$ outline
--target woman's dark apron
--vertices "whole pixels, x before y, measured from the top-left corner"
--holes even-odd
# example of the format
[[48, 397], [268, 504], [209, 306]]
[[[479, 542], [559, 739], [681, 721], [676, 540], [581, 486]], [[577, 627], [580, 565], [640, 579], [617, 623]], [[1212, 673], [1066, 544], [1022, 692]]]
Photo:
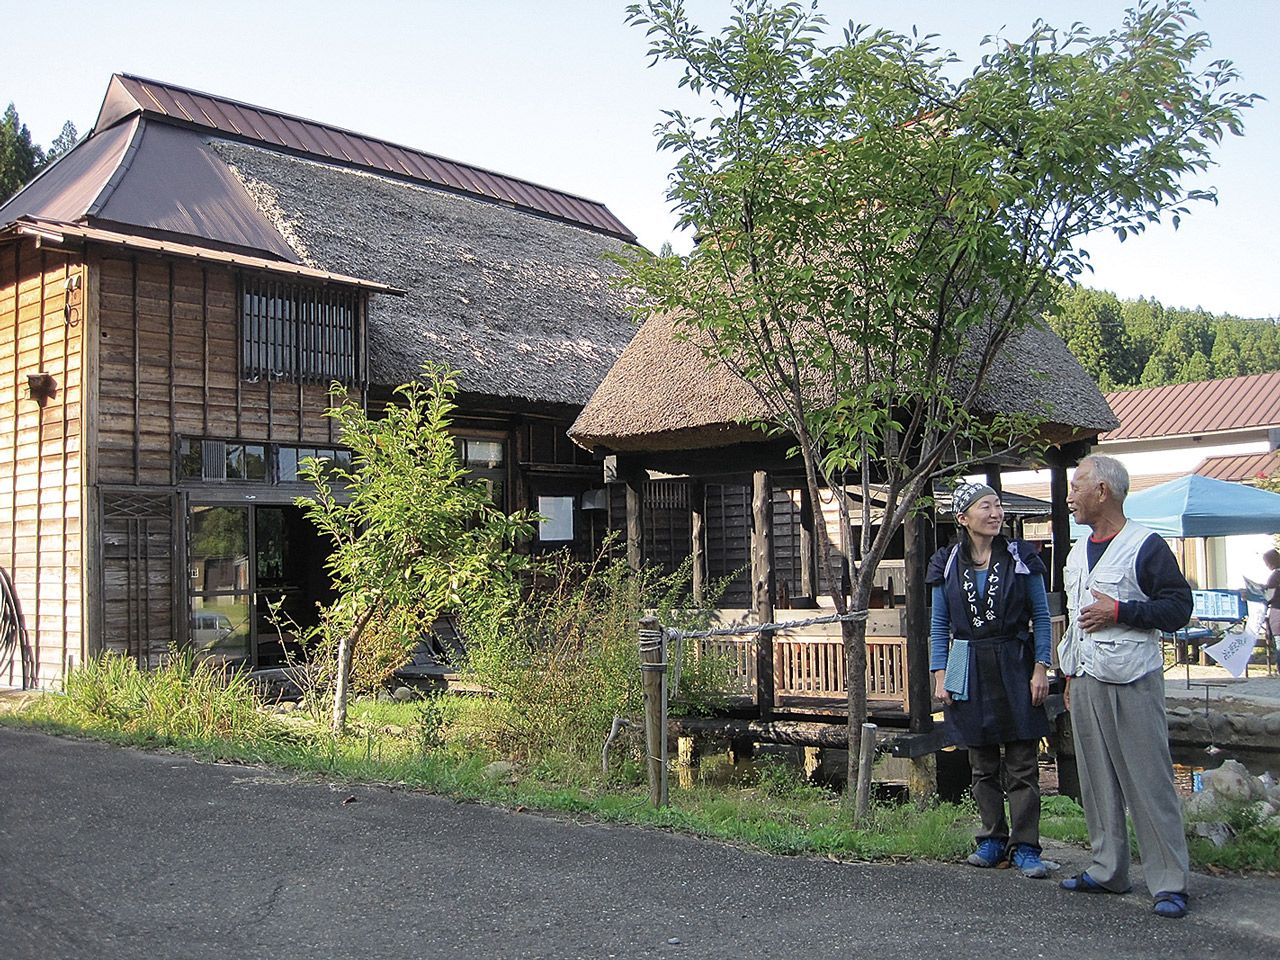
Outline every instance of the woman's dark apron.
[[[964, 590], [962, 564], [959, 555], [942, 580], [947, 599], [953, 637], [969, 640], [969, 698], [944, 707], [944, 715], [958, 743], [970, 747], [989, 746], [1016, 740], [1037, 740], [1050, 734], [1045, 710], [1031, 704], [1030, 684], [1035, 662], [1030, 627], [1031, 607], [1025, 579], [1038, 573], [1014, 575], [1015, 562], [1002, 538], [994, 543], [988, 575], [988, 591], [994, 573], [1000, 581], [991, 611], [995, 618], [975, 617]], [[980, 614], [988, 610], [986, 593], [977, 596], [976, 606]], [[939, 557], [950, 552], [950, 548], [939, 552]], [[930, 583], [938, 582], [931, 574]]]

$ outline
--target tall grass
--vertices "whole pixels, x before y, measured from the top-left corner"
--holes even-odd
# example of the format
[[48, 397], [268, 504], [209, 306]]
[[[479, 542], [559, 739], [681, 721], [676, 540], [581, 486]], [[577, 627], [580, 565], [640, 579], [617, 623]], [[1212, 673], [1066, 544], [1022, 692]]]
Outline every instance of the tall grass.
[[[524, 761], [573, 760], [594, 767], [614, 717], [640, 717], [642, 705], [636, 626], [640, 610], [658, 609], [664, 623], [693, 628], [707, 625], [709, 611], [687, 611], [691, 562], [668, 575], [649, 568], [636, 574], [622, 559], [610, 559], [603, 550], [593, 563], [581, 563], [562, 553], [544, 561], [537, 586], [520, 604], [508, 607], [500, 618], [481, 610], [461, 610], [462, 625], [469, 642], [469, 669], [477, 682], [495, 694], [472, 715], [471, 734], [499, 753]], [[721, 699], [727, 665], [712, 658], [698, 658], [690, 647], [682, 660], [681, 697], [673, 712], [704, 712]]]
[[62, 696], [47, 696], [30, 707], [33, 718], [136, 738], [180, 744], [232, 740], [247, 744], [285, 741], [294, 736], [288, 728], [260, 710], [260, 705], [245, 674], [208, 662], [198, 662], [191, 653], [171, 650], [164, 667], [143, 671], [132, 658], [111, 654], [88, 660], [66, 676]]

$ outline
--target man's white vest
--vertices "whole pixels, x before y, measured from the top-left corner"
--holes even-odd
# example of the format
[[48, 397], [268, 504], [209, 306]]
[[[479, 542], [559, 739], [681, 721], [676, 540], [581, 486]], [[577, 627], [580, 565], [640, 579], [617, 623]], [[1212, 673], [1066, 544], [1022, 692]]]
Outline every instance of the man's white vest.
[[1159, 631], [1116, 624], [1087, 634], [1078, 624], [1080, 610], [1094, 601], [1091, 589], [1120, 601], [1151, 599], [1140, 588], [1137, 573], [1137, 557], [1142, 546], [1153, 531], [1128, 519], [1125, 525], [1112, 540], [1092, 571], [1088, 570], [1087, 537], [1081, 537], [1071, 548], [1065, 570], [1065, 584], [1069, 617], [1067, 629], [1058, 647], [1060, 666], [1070, 676], [1087, 674], [1108, 683], [1129, 683], [1164, 665]]

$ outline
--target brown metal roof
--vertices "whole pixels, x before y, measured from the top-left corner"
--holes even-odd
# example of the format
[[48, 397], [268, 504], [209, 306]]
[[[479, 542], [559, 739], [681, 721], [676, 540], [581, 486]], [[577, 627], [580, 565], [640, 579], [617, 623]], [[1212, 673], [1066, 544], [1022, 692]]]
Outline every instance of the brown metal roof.
[[88, 242], [130, 250], [162, 254], [224, 265], [231, 265], [324, 282], [352, 286], [376, 293], [404, 295], [405, 291], [385, 284], [332, 272], [314, 269], [296, 264], [185, 244], [159, 240], [76, 224], [23, 217], [0, 231], [0, 240], [11, 237], [34, 237], [39, 242], [60, 247], [81, 242]]
[[1275, 451], [1248, 455], [1227, 455], [1205, 458], [1192, 473], [1207, 477], [1226, 481], [1251, 483], [1257, 480], [1271, 478], [1280, 468], [1280, 458]]
[[1099, 442], [1159, 437], [1198, 436], [1242, 429], [1280, 426], [1280, 372], [1108, 393], [1105, 399], [1121, 422], [1120, 428], [1100, 435]]
[[114, 74], [94, 128], [95, 135], [138, 112], [183, 125], [209, 130], [217, 134], [337, 163], [354, 166], [473, 195], [596, 230], [631, 242], [635, 235], [602, 204], [539, 185], [335, 127], [200, 92], [126, 74]]

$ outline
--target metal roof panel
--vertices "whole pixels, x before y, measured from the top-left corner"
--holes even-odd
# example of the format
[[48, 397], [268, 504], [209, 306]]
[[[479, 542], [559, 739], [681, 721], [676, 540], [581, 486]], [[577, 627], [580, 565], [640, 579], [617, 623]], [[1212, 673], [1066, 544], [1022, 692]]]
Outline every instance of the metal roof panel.
[[603, 204], [471, 165], [448, 160], [415, 149], [357, 134], [343, 129], [224, 98], [126, 74], [114, 75], [95, 130], [120, 121], [131, 109], [238, 138], [243, 138], [338, 162], [347, 163], [493, 199], [632, 241], [635, 236]]

